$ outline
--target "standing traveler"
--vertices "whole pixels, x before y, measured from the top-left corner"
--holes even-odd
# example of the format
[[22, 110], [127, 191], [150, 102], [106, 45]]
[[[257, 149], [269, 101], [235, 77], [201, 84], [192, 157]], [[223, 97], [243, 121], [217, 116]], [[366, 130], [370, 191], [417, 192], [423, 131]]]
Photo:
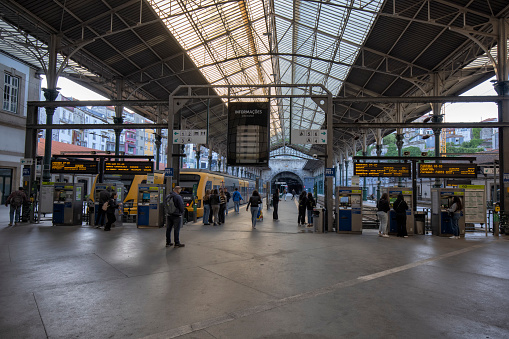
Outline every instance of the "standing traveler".
[[106, 215], [107, 211], [103, 210], [102, 206], [107, 202], [110, 200], [112, 191], [110, 186], [108, 186], [106, 190], [101, 191], [99, 197], [99, 204], [97, 214], [97, 219], [95, 220], [95, 224], [96, 228], [100, 228], [100, 227], [105, 225], [106, 217]]
[[166, 244], [166, 248], [174, 245], [171, 241], [171, 235], [172, 227], [174, 230], [174, 239], [175, 243], [174, 247], [184, 247], [185, 245], [180, 242], [179, 234], [182, 223], [182, 215], [184, 212], [184, 205], [182, 197], [180, 196], [181, 186], [175, 186], [172, 192], [166, 196], [165, 201], [165, 205], [166, 207], [165, 212], [167, 216]]
[[[24, 191], [23, 187], [19, 187], [19, 190], [12, 192], [8, 197], [4, 205], [7, 206], [10, 204], [10, 211], [9, 215], [10, 217], [10, 221], [9, 226], [16, 225], [20, 218], [21, 207], [23, 204], [28, 202], [28, 198]], [[15, 215], [15, 220], [14, 218]]]
[[113, 193], [112, 193], [109, 200], [108, 201], [108, 206], [106, 211], [105, 211], [107, 219], [106, 226], [105, 224], [104, 231], [109, 231], [111, 230], [111, 226], [116, 220], [115, 214], [115, 210], [119, 208], [119, 206], [117, 202], [117, 193], [115, 192]]
[[219, 225], [223, 224], [225, 221], [226, 199], [227, 200], [223, 189], [220, 189], [219, 198], [220, 199], [219, 210], [218, 214], [219, 220]]
[[313, 210], [315, 206], [316, 208], [316, 203], [314, 199], [313, 195], [310, 191], [307, 196], [306, 206], [308, 217], [308, 227], [314, 226], [313, 225]]
[[408, 236], [406, 228], [406, 211], [408, 208], [408, 206], [404, 199], [403, 195], [400, 193], [397, 198], [395, 202], [393, 204], [393, 208], [396, 214], [397, 232], [397, 236], [400, 237], [408, 238]]
[[237, 214], [239, 213], [240, 200], [244, 200], [240, 193], [239, 191], [238, 193], [238, 188], [235, 188], [235, 190], [232, 197], [234, 204], [234, 209]]
[[305, 226], [305, 217], [307, 202], [307, 196], [306, 191], [302, 191], [299, 197], [298, 212], [298, 226]]
[[206, 225], [210, 225], [209, 221], [209, 217], [211, 209], [210, 202], [209, 203], [210, 195], [210, 190], [206, 190], [203, 200], [203, 206], [204, 210], [203, 219], [203, 224]]
[[380, 223], [379, 228], [379, 236], [382, 237], [389, 237], [387, 228], [388, 214], [389, 210], [390, 212], [390, 206], [388, 196], [388, 194], [384, 192], [380, 200], [378, 201], [377, 206], [377, 215]]
[[231, 198], [231, 194], [228, 191], [226, 187], [224, 189], [224, 193], [226, 197], [226, 201], [225, 212], [227, 216], [228, 214], [229, 206], [229, 202]]
[[454, 235], [449, 238], [454, 239], [459, 239], [459, 220], [461, 216], [461, 212], [463, 208], [462, 203], [460, 198], [456, 196], [454, 196], [453, 201], [453, 203], [449, 209], [449, 213], [452, 214], [451, 219], [451, 223], [453, 234]]
[[275, 193], [274, 193], [272, 198], [273, 200], [273, 218], [274, 220], [278, 220], [278, 206], [280, 199], [279, 193], [279, 189], [276, 189]]
[[218, 220], [219, 208], [220, 200], [217, 189], [213, 189], [211, 194], [209, 200], [211, 207], [213, 219], [213, 225], [217, 227]]
[[287, 192], [286, 188], [284, 188], [283, 193], [284, 201], [286, 201], [287, 196]]
[[292, 199], [290, 200], [294, 200], [296, 193], [296, 192], [293, 188], [291, 193], [292, 195]]
[[253, 229], [256, 229], [256, 222], [259, 210], [259, 208], [262, 204], [262, 200], [257, 190], [254, 190], [251, 197], [250, 198], [246, 208], [246, 211], [248, 211], [250, 206], [251, 206], [252, 226]]

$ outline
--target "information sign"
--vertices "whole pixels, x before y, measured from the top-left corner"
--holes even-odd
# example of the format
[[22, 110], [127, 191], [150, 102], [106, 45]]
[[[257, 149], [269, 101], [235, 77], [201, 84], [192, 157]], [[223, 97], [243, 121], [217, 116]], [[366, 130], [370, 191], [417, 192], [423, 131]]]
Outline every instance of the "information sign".
[[334, 167], [332, 168], [325, 168], [325, 177], [334, 177], [335, 175], [335, 169]]
[[363, 177], [411, 177], [411, 165], [408, 163], [354, 163], [354, 174]]
[[174, 169], [172, 168], [165, 168], [165, 177], [173, 177]]
[[327, 144], [327, 130], [322, 130], [300, 129], [291, 130], [291, 144]]
[[33, 159], [29, 158], [24, 158], [20, 159], [21, 166], [22, 165], [33, 165]]
[[207, 132], [206, 128], [201, 130], [173, 130], [173, 144], [207, 144]]
[[28, 168], [23, 168], [23, 176], [30, 176], [31, 170], [30, 172], [30, 167], [26, 167]]
[[418, 173], [419, 177], [424, 178], [477, 178], [477, 164], [470, 164], [462, 163], [464, 164], [442, 163], [420, 163], [419, 166]]
[[105, 165], [104, 172], [106, 174], [142, 174], [153, 173], [154, 163], [150, 161], [141, 162], [135, 161], [105, 161]]
[[73, 174], [98, 174], [98, 161], [74, 160], [52, 160], [51, 163], [50, 173]]

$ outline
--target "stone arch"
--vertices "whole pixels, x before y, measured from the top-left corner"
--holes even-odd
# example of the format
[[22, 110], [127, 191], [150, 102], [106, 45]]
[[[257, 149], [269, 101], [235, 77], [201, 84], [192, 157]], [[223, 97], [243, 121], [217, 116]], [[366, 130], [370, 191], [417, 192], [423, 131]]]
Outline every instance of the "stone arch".
[[288, 193], [291, 193], [292, 189], [296, 189], [295, 190], [298, 195], [304, 188], [304, 184], [300, 176], [292, 172], [288, 171], [282, 171], [273, 176], [271, 180], [271, 189], [273, 193], [277, 187], [278, 188], [281, 186], [274, 183], [279, 182], [286, 182], [288, 189]]

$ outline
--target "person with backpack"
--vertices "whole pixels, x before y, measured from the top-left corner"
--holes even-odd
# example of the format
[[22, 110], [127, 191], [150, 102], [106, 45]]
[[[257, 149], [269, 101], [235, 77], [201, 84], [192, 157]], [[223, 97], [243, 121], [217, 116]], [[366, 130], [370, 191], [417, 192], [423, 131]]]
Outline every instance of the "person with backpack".
[[250, 206], [251, 206], [252, 224], [252, 228], [256, 230], [256, 222], [258, 215], [259, 211], [259, 207], [262, 206], [262, 200], [257, 190], [254, 190], [251, 197], [250, 198], [246, 208], [246, 211], [248, 211]]
[[292, 193], [292, 199], [290, 200], [294, 200], [296, 194], [297, 194], [295, 190], [296, 189], [292, 189], [291, 195]]
[[279, 190], [277, 188], [273, 195], [272, 200], [273, 198], [273, 210], [274, 208], [273, 214], [273, 218], [274, 220], [278, 220], [278, 207], [280, 199]]
[[229, 206], [229, 202], [231, 198], [231, 194], [228, 191], [226, 187], [224, 189], [224, 193], [226, 198], [226, 202], [225, 211], [226, 215], [228, 215]]
[[108, 210], [103, 208], [104, 205], [109, 202], [110, 198], [111, 198], [112, 190], [110, 186], [108, 186], [106, 190], [101, 191], [99, 195], [99, 204], [97, 214], [97, 218], [95, 221], [95, 228], [99, 228], [105, 225], [107, 211]]
[[213, 189], [212, 193], [210, 196], [209, 200], [211, 207], [213, 218], [213, 226], [217, 226], [219, 210], [220, 200], [217, 189]]
[[406, 212], [408, 208], [408, 206], [404, 199], [404, 195], [400, 193], [397, 198], [395, 202], [393, 204], [393, 208], [395, 212], [396, 216], [397, 232], [397, 236], [400, 237], [408, 238], [408, 236], [406, 226]]
[[312, 193], [310, 191], [307, 196], [306, 206], [308, 218], [308, 225], [306, 226], [310, 227], [313, 226], [313, 210], [315, 206], [316, 208], [316, 203]]
[[[24, 203], [28, 202], [28, 198], [24, 192], [23, 187], [19, 187], [19, 190], [12, 192], [7, 199], [4, 206], [8, 206], [10, 203], [10, 221], [9, 226], [16, 225], [20, 218], [21, 207]], [[14, 216], [16, 217], [14, 220]]]
[[106, 216], [107, 220], [106, 224], [104, 228], [104, 231], [111, 231], [111, 225], [116, 221], [115, 212], [116, 209], [119, 209], [119, 205], [117, 202], [117, 193], [113, 191], [110, 198], [107, 202]]
[[388, 212], [390, 211], [390, 207], [388, 195], [387, 193], [383, 193], [381, 199], [378, 201], [377, 206], [377, 215], [380, 223], [379, 226], [379, 237], [384, 237], [388, 238], [389, 237], [387, 228], [388, 218]]
[[[179, 235], [182, 222], [182, 215], [184, 212], [184, 205], [182, 197], [180, 196], [181, 188], [180, 186], [175, 186], [172, 192], [166, 196], [165, 201], [165, 211], [167, 219], [166, 242], [166, 247], [174, 246], [176, 248], [186, 246], [180, 242], [180, 238]], [[172, 228], [174, 231], [174, 237], [175, 245], [171, 241], [171, 234]]]
[[232, 196], [232, 197], [234, 204], [234, 209], [237, 214], [239, 213], [240, 200], [244, 200], [239, 191], [238, 192], [238, 188], [236, 187], [234, 192]]
[[305, 218], [307, 202], [307, 198], [306, 191], [302, 191], [299, 197], [298, 210], [298, 226], [305, 226]]
[[453, 199], [453, 203], [451, 206], [448, 211], [451, 215], [452, 213], [451, 220], [451, 225], [453, 233], [453, 236], [449, 237], [452, 239], [459, 239], [459, 220], [461, 217], [461, 212], [463, 208], [462, 203], [460, 198], [456, 196], [455, 195]]

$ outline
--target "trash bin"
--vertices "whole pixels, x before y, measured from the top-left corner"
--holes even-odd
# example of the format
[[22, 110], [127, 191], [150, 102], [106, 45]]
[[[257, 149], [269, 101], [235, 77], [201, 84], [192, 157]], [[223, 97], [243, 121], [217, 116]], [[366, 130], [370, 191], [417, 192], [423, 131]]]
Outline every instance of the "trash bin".
[[317, 233], [323, 233], [324, 231], [324, 209], [322, 208], [316, 208], [316, 206], [313, 210], [313, 222], [314, 232]]
[[425, 226], [426, 212], [420, 211], [422, 212], [416, 211], [414, 215], [415, 225], [415, 234], [422, 235], [425, 233]]

